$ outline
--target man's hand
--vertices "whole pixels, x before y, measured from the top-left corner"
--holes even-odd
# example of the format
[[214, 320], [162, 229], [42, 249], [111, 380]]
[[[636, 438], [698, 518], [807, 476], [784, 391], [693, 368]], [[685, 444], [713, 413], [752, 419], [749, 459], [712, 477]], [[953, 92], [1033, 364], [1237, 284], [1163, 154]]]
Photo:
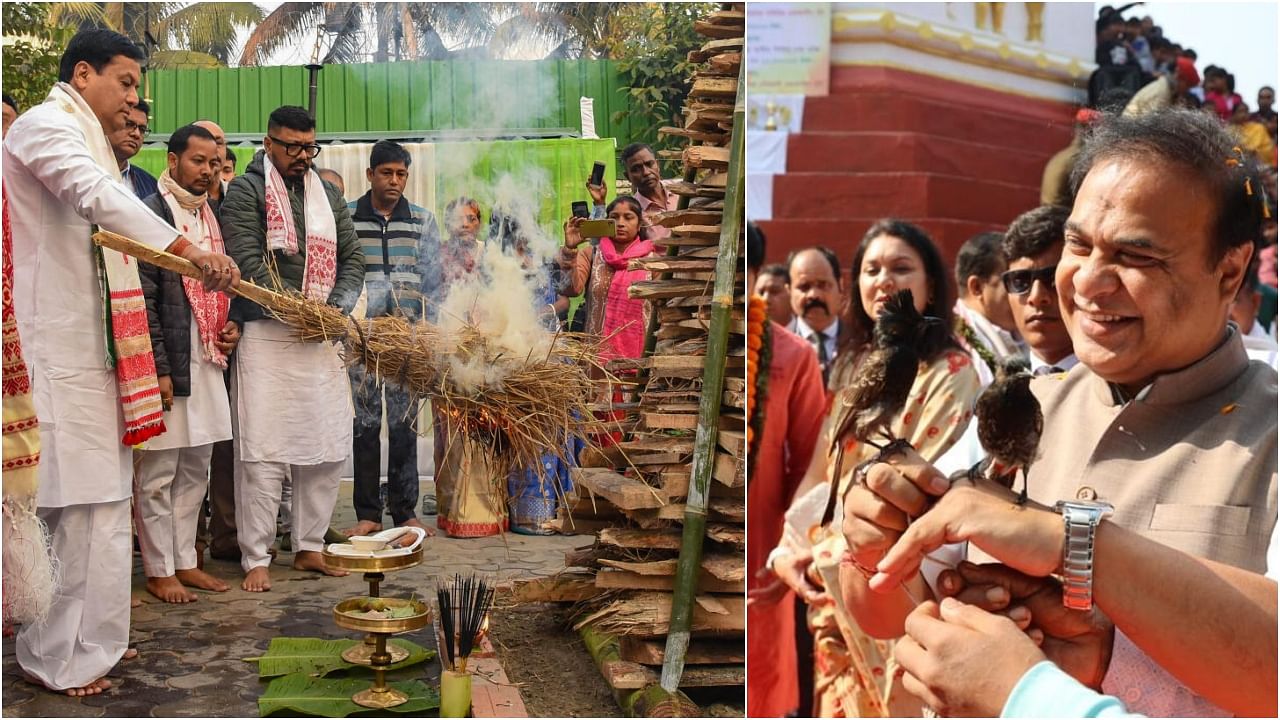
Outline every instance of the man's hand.
[[1053, 578], [1034, 578], [1000, 564], [977, 565], [965, 562], [939, 576], [939, 594], [988, 611], [1002, 612], [1023, 626], [1049, 659], [1086, 686], [1099, 690], [1109, 666], [1113, 645], [1114, 625], [1097, 607], [1088, 612], [1070, 610], [1062, 604], [1062, 584]]
[[161, 375], [157, 377], [159, 387], [163, 410], [168, 411], [172, 409], [174, 393], [172, 379], [170, 375]]
[[240, 272], [234, 261], [228, 256], [205, 251], [193, 244], [189, 244], [185, 249], [182, 256], [202, 271], [204, 288], [208, 291], [225, 291], [238, 286], [240, 279]]
[[[945, 493], [950, 486], [949, 481], [912, 448], [908, 448], [883, 462], [874, 464], [866, 470], [864, 483], [854, 479], [844, 498], [843, 534], [856, 565], [871, 569], [904, 533], [913, 518], [925, 512], [933, 501], [933, 497]], [[901, 573], [895, 587], [911, 574]]]
[[969, 541], [1002, 563], [1033, 576], [1040, 577], [1050, 574], [1061, 564], [1064, 538], [1062, 516], [1032, 502], [1019, 506], [1015, 501], [1015, 494], [999, 485], [984, 481], [978, 486], [956, 486], [922, 516], [915, 520], [877, 565], [878, 573], [869, 581], [872, 589], [886, 593], [917, 572], [922, 558], [945, 544]]
[[998, 717], [1018, 680], [1032, 667], [1045, 659], [1045, 655], [1009, 618], [993, 614], [947, 597], [940, 606], [932, 601], [924, 602], [908, 616], [905, 625], [907, 634], [895, 645], [894, 656], [905, 671], [903, 687], [945, 717]]
[[588, 179], [586, 186], [594, 205], [604, 205], [606, 196], [606, 188], [604, 184], [596, 185], [592, 185]]
[[241, 332], [239, 327], [234, 321], [227, 321], [219, 333], [217, 338], [214, 342], [215, 346], [225, 355], [230, 355], [236, 347], [241, 336]]
[[[783, 586], [778, 597], [787, 590], [794, 591], [799, 598], [810, 605], [819, 605], [832, 602], [831, 597], [809, 579], [808, 572], [813, 563], [813, 554], [810, 548], [777, 556], [771, 567], [762, 568], [757, 576], [763, 578], [769, 576], [776, 576], [775, 584]], [[766, 594], [762, 588], [754, 591], [762, 599]], [[749, 603], [753, 593], [749, 593]]]

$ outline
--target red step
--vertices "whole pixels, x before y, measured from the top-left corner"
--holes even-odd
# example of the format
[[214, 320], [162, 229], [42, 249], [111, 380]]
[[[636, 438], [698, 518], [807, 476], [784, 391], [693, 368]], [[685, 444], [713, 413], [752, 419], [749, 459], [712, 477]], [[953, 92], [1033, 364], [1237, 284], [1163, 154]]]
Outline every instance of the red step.
[[1043, 154], [916, 132], [806, 132], [792, 134], [788, 139], [787, 172], [873, 172], [918, 171], [973, 177], [1028, 186], [1039, 186], [1047, 159]]
[[832, 96], [862, 93], [882, 93], [923, 98], [941, 102], [952, 108], [962, 107], [977, 108], [1009, 116], [1046, 121], [1057, 124], [1070, 122], [1077, 108], [1074, 103], [1028, 96], [934, 76], [885, 66], [851, 65], [831, 67], [830, 92]]
[[856, 174], [826, 173], [789, 173], [774, 177], [773, 217], [779, 219], [835, 219], [851, 217], [913, 217], [946, 218], [992, 223], [1005, 223], [1039, 205], [1039, 188], [965, 177], [915, 172], [869, 172]]
[[1072, 135], [1072, 119], [1069, 114], [1057, 122], [1045, 119], [1028, 118], [991, 110], [898, 93], [874, 91], [806, 98], [802, 125], [805, 132], [913, 132], [993, 145], [1048, 157], [1070, 143]]
[[[824, 245], [835, 251], [840, 260], [844, 276], [848, 281], [854, 252], [862, 237], [874, 222], [886, 216], [839, 219], [777, 219], [757, 222], [767, 237], [766, 263], [784, 262], [790, 252], [815, 245]], [[955, 256], [959, 248], [967, 239], [981, 232], [993, 231], [1002, 232], [1006, 225], [965, 220], [929, 217], [901, 217], [925, 230], [940, 250], [949, 268], [953, 266]]]

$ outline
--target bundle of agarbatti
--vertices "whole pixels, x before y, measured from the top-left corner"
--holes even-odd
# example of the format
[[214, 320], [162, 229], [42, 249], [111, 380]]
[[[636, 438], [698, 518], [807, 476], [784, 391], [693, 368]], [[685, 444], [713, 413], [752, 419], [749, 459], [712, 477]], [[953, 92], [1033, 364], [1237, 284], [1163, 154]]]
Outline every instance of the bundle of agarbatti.
[[442, 717], [466, 717], [470, 711], [472, 679], [467, 667], [469, 658], [487, 626], [488, 617], [493, 605], [495, 590], [482, 579], [472, 576], [465, 578], [455, 574], [452, 582], [436, 586], [442, 634], [441, 642], [447, 663], [441, 681], [441, 706], [440, 713]]

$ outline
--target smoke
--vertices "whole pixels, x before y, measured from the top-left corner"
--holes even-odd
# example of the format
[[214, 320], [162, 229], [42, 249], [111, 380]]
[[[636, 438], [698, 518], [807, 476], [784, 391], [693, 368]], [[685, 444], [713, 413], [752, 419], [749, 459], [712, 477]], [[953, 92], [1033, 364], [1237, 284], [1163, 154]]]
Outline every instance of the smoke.
[[537, 223], [536, 200], [544, 194], [549, 178], [544, 170], [532, 166], [516, 174], [510, 173], [500, 176], [488, 192], [490, 213], [489, 231], [472, 273], [449, 286], [438, 313], [438, 325], [449, 337], [458, 337], [467, 324], [473, 325], [487, 340], [490, 350], [489, 357], [455, 355], [451, 361], [451, 377], [456, 387], [469, 391], [498, 386], [503, 382], [510, 366], [506, 361], [538, 360], [549, 352], [554, 335], [542, 312], [555, 298], [550, 289], [554, 281], [550, 265], [559, 245]]
[[[436, 171], [442, 243], [460, 242], [449, 237], [447, 203], [458, 197], [472, 197], [481, 207], [482, 224], [476, 240], [481, 244], [472, 271], [446, 284], [435, 313], [437, 324], [448, 337], [457, 338], [468, 324], [484, 334], [490, 350], [487, 357], [455, 354], [449, 365], [453, 387], [470, 393], [501, 385], [512, 363], [545, 358], [554, 340], [555, 321], [547, 319], [547, 306], [554, 302], [559, 238], [547, 231], [564, 221], [544, 206], [543, 199], [554, 196], [550, 171], [530, 161], [514, 167], [503, 161], [503, 154], [486, 130], [504, 128], [506, 132], [534, 126], [553, 114], [561, 102], [553, 69], [544, 63], [493, 62], [469, 100], [479, 124], [465, 141], [437, 144]], [[448, 277], [447, 269], [432, 267], [427, 272], [432, 277]]]

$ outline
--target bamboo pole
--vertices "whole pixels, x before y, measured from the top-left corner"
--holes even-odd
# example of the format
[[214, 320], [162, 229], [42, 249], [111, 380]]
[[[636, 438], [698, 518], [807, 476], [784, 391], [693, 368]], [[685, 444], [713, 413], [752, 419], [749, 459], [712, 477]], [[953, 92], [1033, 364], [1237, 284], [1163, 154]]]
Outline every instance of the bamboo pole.
[[[661, 677], [661, 686], [668, 691], [677, 690], [684, 668], [704, 539], [709, 490], [714, 467], [726, 361], [729, 330], [740, 263], [738, 249], [741, 237], [744, 209], [743, 167], [745, 127], [744, 94], [740, 91], [735, 103], [724, 211], [721, 227], [706, 358], [692, 465], [666, 650]], [[739, 72], [739, 87], [745, 87], [745, 62]]]
[[[668, 692], [656, 683], [637, 689], [620, 689], [610, 686], [614, 698], [628, 717], [695, 717], [699, 715], [699, 707], [682, 691]], [[579, 632], [584, 644], [603, 677], [608, 681], [607, 668], [611, 663], [621, 662], [618, 636], [599, 630], [591, 625], [586, 625]]]
[[[203, 272], [189, 261], [171, 253], [153, 248], [124, 236], [109, 231], [101, 230], [92, 235], [93, 243], [117, 251], [161, 268], [199, 280], [203, 279]], [[228, 288], [227, 293], [238, 295], [268, 308], [275, 307], [295, 301], [285, 296], [253, 284], [243, 279], [237, 288]]]

